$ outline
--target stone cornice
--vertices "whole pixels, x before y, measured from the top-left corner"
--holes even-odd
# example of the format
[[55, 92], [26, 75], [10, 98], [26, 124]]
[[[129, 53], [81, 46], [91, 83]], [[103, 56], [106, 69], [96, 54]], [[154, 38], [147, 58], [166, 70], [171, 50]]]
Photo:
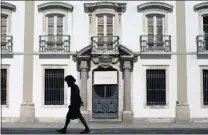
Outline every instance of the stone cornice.
[[1, 2], [1, 8], [4, 9], [9, 10], [15, 12], [16, 10], [16, 6], [12, 4], [5, 2]]
[[169, 12], [169, 13], [173, 11], [173, 6], [169, 4], [162, 2], [147, 2], [142, 4], [141, 4], [137, 6], [137, 10], [138, 12], [142, 12], [146, 10], [156, 9], [157, 11], [157, 9], [162, 10]]
[[40, 12], [51, 9], [60, 9], [64, 10], [68, 12], [72, 12], [73, 10], [73, 6], [67, 3], [61, 2], [49, 2], [45, 3], [38, 5], [38, 11]]
[[85, 3], [84, 6], [84, 11], [87, 13], [93, 12], [97, 9], [100, 9], [105, 8], [114, 9], [115, 11], [124, 13], [126, 10], [126, 3], [122, 3], [106, 2], [98, 2], [94, 3]]
[[193, 8], [194, 11], [196, 12], [200, 10], [207, 9], [208, 11], [208, 2], [201, 2], [203, 3], [196, 4]]

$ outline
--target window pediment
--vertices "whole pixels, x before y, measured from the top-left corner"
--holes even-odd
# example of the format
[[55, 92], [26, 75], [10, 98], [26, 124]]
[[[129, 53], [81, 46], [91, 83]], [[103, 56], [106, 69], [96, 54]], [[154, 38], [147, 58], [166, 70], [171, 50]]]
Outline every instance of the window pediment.
[[68, 12], [72, 12], [73, 10], [73, 6], [67, 3], [59, 2], [49, 2], [45, 3], [38, 5], [38, 11], [41, 12], [46, 11], [44, 10], [55, 9], [60, 9], [64, 10]]
[[143, 12], [147, 10], [153, 10], [151, 9], [159, 10], [163, 10], [170, 13], [171, 12], [173, 11], [173, 6], [169, 4], [162, 2], [146, 2], [148, 3], [144, 3], [137, 6], [137, 11], [139, 12]]
[[200, 10], [207, 9], [208, 11], [208, 2], [204, 2], [202, 3], [196, 4], [193, 9], [195, 12], [199, 11]]
[[15, 12], [16, 10], [16, 6], [12, 4], [5, 2], [1, 2], [1, 8], [4, 9], [9, 10]]
[[85, 3], [84, 6], [84, 10], [86, 13], [93, 12], [98, 9], [105, 9], [103, 8], [111, 9], [115, 10], [115, 11], [124, 13], [126, 10], [126, 3], [122, 3], [106, 2], [97, 2], [95, 3]]

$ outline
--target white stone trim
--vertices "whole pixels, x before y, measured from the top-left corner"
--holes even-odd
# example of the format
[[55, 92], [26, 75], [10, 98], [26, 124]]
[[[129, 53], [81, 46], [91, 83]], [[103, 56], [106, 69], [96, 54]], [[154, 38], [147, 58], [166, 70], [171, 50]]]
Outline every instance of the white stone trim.
[[10, 91], [9, 89], [10, 83], [9, 79], [10, 81], [10, 65], [4, 64], [3, 64], [1, 68], [2, 69], [6, 69], [7, 71], [7, 78], [6, 91], [6, 105], [1, 105], [2, 108], [9, 108], [9, 104], [10, 98], [9, 99]]
[[[143, 68], [143, 78], [145, 83], [144, 90], [144, 108], [155, 109], [168, 109], [169, 107], [169, 66], [167, 65], [144, 65], [142, 66]], [[147, 93], [146, 84], [147, 86], [146, 81], [146, 70], [148, 69], [164, 69], [166, 72], [166, 105], [164, 106], [147, 106], [146, 103], [146, 99], [147, 101], [146, 96], [146, 91]]]
[[67, 94], [68, 92], [68, 87], [66, 83], [64, 81], [64, 105], [44, 105], [44, 99], [45, 95], [44, 97], [45, 93], [44, 87], [45, 73], [45, 69], [64, 69], [64, 77], [67, 76], [68, 65], [54, 64], [55, 65], [49, 64], [45, 64], [41, 65], [42, 67], [42, 88], [41, 92], [42, 90], [41, 94], [42, 92], [41, 97], [41, 107], [44, 108], [66, 108], [68, 104], [67, 101], [68, 101], [67, 99], [69, 98]]

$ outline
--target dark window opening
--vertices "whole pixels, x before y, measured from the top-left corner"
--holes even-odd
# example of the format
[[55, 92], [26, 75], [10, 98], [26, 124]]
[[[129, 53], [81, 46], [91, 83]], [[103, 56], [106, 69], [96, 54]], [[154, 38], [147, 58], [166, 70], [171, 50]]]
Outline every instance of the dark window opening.
[[45, 105], [64, 105], [64, 69], [45, 69]]
[[1, 105], [6, 105], [7, 95], [7, 86], [6, 88], [7, 84], [7, 69], [1, 69]]
[[204, 16], [203, 19], [203, 34], [207, 36], [204, 37], [204, 41], [205, 45], [204, 47], [206, 48], [207, 51], [208, 49], [208, 16]]
[[146, 73], [146, 81], [147, 95], [146, 99], [147, 97], [147, 105], [149, 106], [162, 105], [166, 105], [166, 74], [165, 70], [161, 70], [163, 69], [159, 70], [147, 70]]
[[203, 105], [208, 105], [208, 70], [203, 70]]

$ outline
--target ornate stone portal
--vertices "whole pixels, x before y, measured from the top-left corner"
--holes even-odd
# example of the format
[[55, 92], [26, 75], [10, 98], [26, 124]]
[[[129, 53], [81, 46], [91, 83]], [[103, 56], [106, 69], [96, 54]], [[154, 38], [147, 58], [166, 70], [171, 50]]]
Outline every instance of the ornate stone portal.
[[87, 93], [87, 87], [88, 89], [87, 83], [89, 71], [91, 70], [91, 65], [92, 63], [96, 65], [97, 67], [104, 68], [106, 69], [111, 67], [114, 65], [119, 63], [120, 67], [120, 72], [123, 72], [123, 88], [124, 92], [123, 95], [124, 98], [120, 100], [123, 100], [122, 118], [121, 118], [123, 122], [132, 122], [133, 118], [133, 115], [131, 101], [131, 73], [133, 69], [133, 63], [137, 60], [133, 52], [121, 45], [119, 45], [119, 54], [112, 54], [92, 55], [91, 52], [91, 46], [89, 45], [78, 52], [76, 56], [74, 56], [75, 59], [77, 63], [77, 69], [80, 73], [81, 77], [81, 93], [80, 91], [85, 106], [83, 108], [84, 115], [87, 120], [89, 120], [91, 116], [89, 115], [91, 115], [88, 111], [88, 107], [92, 105], [90, 105], [86, 104], [89, 103], [88, 100], [92, 103], [91, 99], [89, 99], [87, 99], [87, 94], [93, 94], [91, 93]]

